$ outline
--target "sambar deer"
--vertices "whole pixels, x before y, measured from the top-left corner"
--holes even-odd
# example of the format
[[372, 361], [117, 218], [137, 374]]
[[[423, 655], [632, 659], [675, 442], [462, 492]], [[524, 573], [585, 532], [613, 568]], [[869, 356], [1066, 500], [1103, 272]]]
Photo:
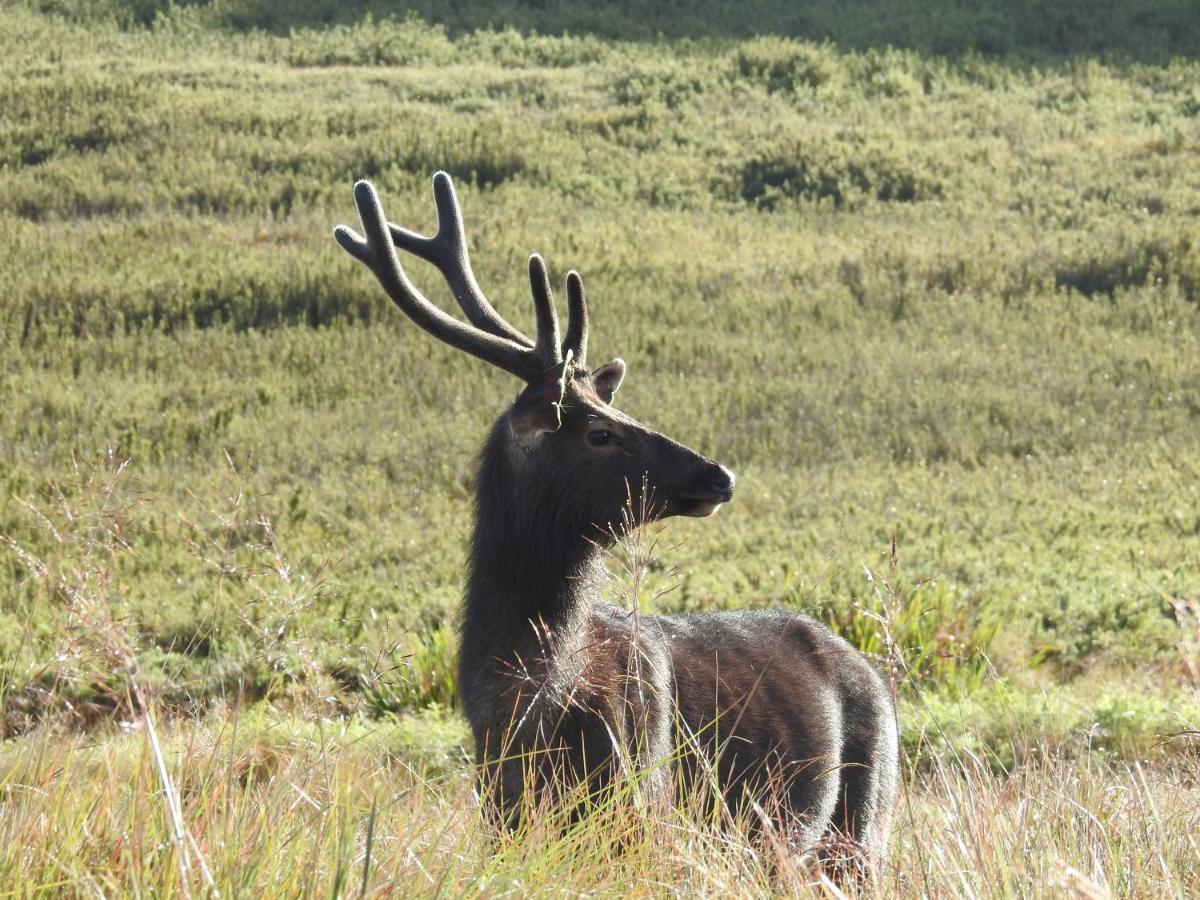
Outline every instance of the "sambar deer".
[[[480, 453], [474, 526], [465, 591], [459, 682], [462, 705], [473, 732], [486, 807], [500, 824], [515, 829], [531, 797], [544, 800], [569, 784], [601, 797], [625, 772], [636, 771], [669, 801], [673, 791], [716, 784], [717, 804], [749, 810], [798, 848], [839, 841], [872, 856], [882, 851], [897, 782], [898, 750], [892, 692], [864, 656], [822, 625], [794, 611], [767, 611], [642, 617], [599, 600], [605, 552], [627, 529], [671, 516], [708, 516], [733, 497], [735, 482], [730, 470], [617, 411], [612, 401], [627, 371], [621, 359], [588, 369], [588, 310], [581, 278], [574, 270], [566, 278], [569, 321], [562, 341], [545, 265], [536, 253], [527, 262], [537, 326], [532, 340], [502, 318], [478, 286], [469, 262], [460, 210], [449, 175], [438, 171], [433, 180], [439, 230], [430, 239], [387, 222], [373, 186], [360, 180], [353, 190], [365, 237], [341, 225], [334, 232], [339, 245], [373, 271], [388, 295], [411, 320], [435, 337], [514, 375], [527, 385], [495, 424]], [[470, 325], [443, 312], [420, 293], [399, 264], [397, 247], [437, 267]]]

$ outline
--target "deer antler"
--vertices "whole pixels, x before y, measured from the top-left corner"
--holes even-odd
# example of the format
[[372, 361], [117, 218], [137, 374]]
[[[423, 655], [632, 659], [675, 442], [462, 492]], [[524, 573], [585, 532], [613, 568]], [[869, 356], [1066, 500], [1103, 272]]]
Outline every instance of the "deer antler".
[[534, 343], [503, 319], [492, 306], [477, 283], [469, 259], [461, 210], [450, 176], [442, 170], [433, 176], [433, 187], [439, 227], [434, 237], [427, 238], [394, 224], [388, 224], [392, 239], [396, 246], [432, 264], [441, 271], [456, 300], [473, 325], [481, 329], [529, 347]]
[[576, 364], [582, 369], [586, 364], [586, 354], [588, 338], [588, 312], [582, 279], [578, 272], [571, 270], [566, 278], [568, 305], [568, 328], [562, 347], [564, 358], [569, 351], [573, 356]]
[[[387, 222], [374, 187], [364, 179], [355, 184], [355, 199], [366, 237], [341, 224], [333, 232], [341, 247], [372, 270], [393, 302], [419, 326], [442, 341], [482, 359], [530, 382], [550, 368], [562, 364], [565, 357], [582, 366], [587, 339], [587, 309], [580, 277], [573, 271], [567, 277], [569, 320], [566, 338], [560, 348], [557, 317], [544, 262], [536, 253], [529, 258], [529, 278], [535, 306], [537, 341], [532, 341], [500, 316], [481, 290], [471, 270], [460, 209], [449, 174], [439, 171], [433, 178], [439, 230], [431, 239]], [[420, 293], [404, 272], [395, 251], [397, 246], [434, 265], [441, 273], [471, 324], [464, 324], [443, 312]]]

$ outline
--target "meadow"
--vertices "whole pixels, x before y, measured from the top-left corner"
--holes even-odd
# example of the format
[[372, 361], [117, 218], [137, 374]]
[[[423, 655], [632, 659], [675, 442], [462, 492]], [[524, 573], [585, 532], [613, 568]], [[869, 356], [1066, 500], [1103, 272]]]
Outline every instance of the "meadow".
[[[862, 891], [875, 896], [1182, 895], [1200, 892], [1200, 234], [1200, 63], [1187, 56], [1200, 28], [1183, 3], [1092, 19], [1065, 3], [1058, 26], [1027, 35], [1020, 3], [986, 17], [944, 2], [922, 19], [848, 14], [812, 3], [804, 20], [773, 17], [765, 0], [742, 17], [653, 15], [622, 28], [580, 4], [473, 5], [453, 22], [441, 6], [393, 18], [371, 4], [112, 3], [0, 3], [0, 730], [0, 894], [704, 894], [836, 891], [812, 873], [681, 819], [627, 822], [614, 813], [563, 834], [552, 812], [497, 848], [477, 817], [455, 693], [456, 626], [477, 446], [518, 385], [420, 333], [330, 237], [334, 223], [354, 223], [353, 180], [371, 177], [393, 221], [432, 230], [431, 173], [456, 177], [477, 278], [503, 314], [522, 326], [531, 319], [523, 261], [538, 250], [558, 281], [576, 267], [590, 289], [593, 360], [621, 355], [630, 365], [620, 407], [737, 471], [738, 495], [714, 520], [670, 521], [613, 556], [611, 600], [656, 612], [782, 606], [810, 611], [875, 656], [897, 684], [908, 787], [895, 823], [892, 860]], [[435, 273], [409, 268], [433, 300], [446, 298]]]

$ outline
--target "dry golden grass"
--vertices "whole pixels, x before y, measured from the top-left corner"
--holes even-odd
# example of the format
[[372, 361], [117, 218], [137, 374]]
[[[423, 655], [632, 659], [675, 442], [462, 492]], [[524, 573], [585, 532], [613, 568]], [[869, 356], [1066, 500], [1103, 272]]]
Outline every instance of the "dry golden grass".
[[[628, 807], [603, 809], [566, 833], [553, 810], [537, 817], [513, 840], [495, 841], [479, 817], [468, 764], [420, 768], [388, 750], [394, 727], [355, 721], [307, 723], [280, 715], [240, 720], [236, 709], [200, 721], [181, 721], [169, 729], [163, 743], [187, 833], [187, 866], [181, 867], [151, 747], [142, 725], [95, 737], [35, 733], [0, 749], [0, 879], [9, 895], [437, 896], [441, 895], [766, 896], [781, 893], [836, 895], [838, 890], [817, 872], [676, 813], [632, 813]], [[921, 896], [1187, 896], [1200, 891], [1200, 766], [1195, 755], [1125, 763], [1094, 755], [1072, 760], [1026, 760], [1007, 776], [998, 776], [972, 758], [933, 766], [911, 781], [893, 824], [890, 858], [865, 885], [845, 892], [878, 897]], [[216, 888], [206, 888], [200, 860], [210, 869]]]

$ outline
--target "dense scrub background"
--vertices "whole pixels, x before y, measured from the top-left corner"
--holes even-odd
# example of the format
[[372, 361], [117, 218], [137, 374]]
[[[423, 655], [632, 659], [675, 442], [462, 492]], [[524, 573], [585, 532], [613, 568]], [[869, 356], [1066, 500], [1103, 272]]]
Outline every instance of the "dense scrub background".
[[[634, 17], [620, 5], [416, 4], [406, 17], [385, 4], [111, 3], [0, 5], [0, 269], [0, 697], [6, 738], [44, 726], [92, 727], [133, 715], [126, 650], [165, 713], [202, 715], [241, 698], [307, 716], [386, 722], [401, 759], [455, 767], [454, 634], [476, 446], [517, 385], [420, 334], [330, 238], [332, 224], [353, 221], [352, 180], [372, 177], [394, 222], [431, 229], [430, 174], [445, 167], [459, 184], [477, 276], [507, 317], [529, 321], [523, 259], [538, 249], [558, 275], [578, 267], [592, 297], [595, 357], [622, 355], [632, 366], [621, 407], [737, 470], [739, 495], [715, 520], [669, 524], [651, 562], [633, 565], [638, 603], [668, 611], [780, 605], [810, 610], [897, 666], [911, 763], [928, 767], [944, 753], [973, 752], [1004, 773], [1034, 745], [1054, 755], [1174, 753], [1190, 744], [1156, 740], [1198, 726], [1200, 563], [1200, 235], [1200, 65], [1192, 57], [1200, 22], [1190, 4], [1008, 5], [983, 11], [948, 2], [902, 13], [887, 5], [661, 5]], [[630, 603], [629, 561], [616, 559], [613, 598]], [[416, 278], [440, 299], [438, 279], [414, 263]]]

